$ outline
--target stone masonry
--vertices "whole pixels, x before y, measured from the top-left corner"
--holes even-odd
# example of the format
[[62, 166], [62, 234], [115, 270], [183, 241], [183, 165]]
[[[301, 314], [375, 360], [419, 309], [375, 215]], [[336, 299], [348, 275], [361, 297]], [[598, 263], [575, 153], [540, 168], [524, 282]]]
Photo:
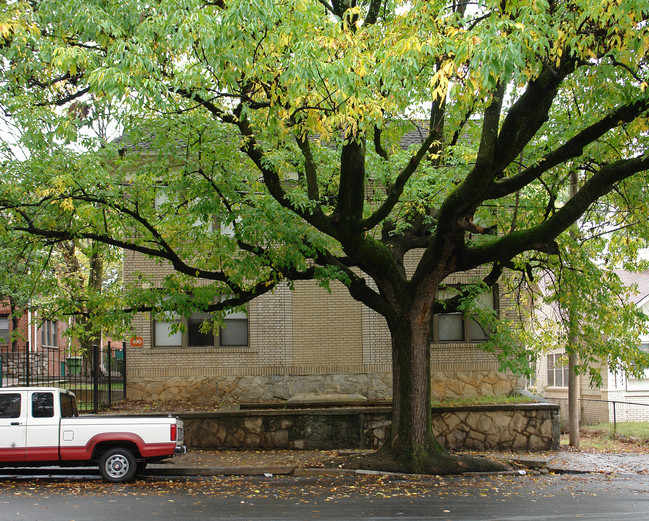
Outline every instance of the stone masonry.
[[[263, 375], [173, 376], [166, 379], [150, 378], [141, 378], [129, 380], [128, 395], [130, 399], [151, 401], [190, 400], [199, 402], [234, 403], [283, 402], [296, 396], [325, 394], [345, 395], [360, 394], [370, 401], [392, 399], [392, 382], [391, 373], [383, 371], [367, 372], [331, 373], [324, 366], [321, 372], [314, 374], [278, 374]], [[497, 396], [509, 394], [520, 386], [518, 377], [494, 371], [437, 371], [432, 374], [432, 397], [437, 400], [445, 400], [466, 396]]]
[[[384, 443], [390, 428], [390, 407], [347, 407], [318, 409], [225, 411], [214, 413], [189, 413], [180, 415], [185, 423], [185, 441], [189, 447], [199, 449], [307, 449], [318, 450], [335, 449], [378, 448]], [[541, 451], [557, 449], [559, 445], [559, 421], [557, 405], [547, 403], [433, 408], [434, 430], [441, 444], [450, 450], [501, 451]]]

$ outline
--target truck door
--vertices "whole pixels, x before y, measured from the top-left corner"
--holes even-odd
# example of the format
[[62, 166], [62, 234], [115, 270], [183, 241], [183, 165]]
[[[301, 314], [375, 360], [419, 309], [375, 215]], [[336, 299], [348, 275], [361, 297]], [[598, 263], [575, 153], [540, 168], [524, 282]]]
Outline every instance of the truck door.
[[59, 423], [60, 413], [55, 405], [55, 393], [51, 391], [29, 391], [29, 410], [27, 436], [27, 461], [59, 461]]
[[24, 399], [25, 393], [15, 392], [4, 392], [0, 394], [0, 461], [14, 462], [26, 460], [26, 427], [27, 405]]

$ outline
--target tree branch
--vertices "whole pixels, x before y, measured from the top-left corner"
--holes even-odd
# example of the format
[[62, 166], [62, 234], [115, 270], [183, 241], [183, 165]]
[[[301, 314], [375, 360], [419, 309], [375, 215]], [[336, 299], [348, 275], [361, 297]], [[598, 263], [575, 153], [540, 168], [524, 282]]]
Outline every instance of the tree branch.
[[385, 299], [377, 292], [368, 286], [364, 278], [356, 273], [340, 259], [330, 254], [318, 256], [316, 260], [319, 264], [324, 265], [334, 266], [341, 270], [349, 278], [348, 290], [354, 299], [366, 305], [373, 310], [384, 316], [388, 309]]
[[402, 194], [406, 184], [409, 179], [413, 175], [435, 140], [436, 136], [434, 132], [429, 132], [427, 137], [413, 156], [397, 177], [394, 184], [390, 188], [382, 205], [370, 216], [359, 223], [362, 230], [371, 230], [387, 217], [399, 200]]
[[376, 24], [380, 10], [383, 0], [371, 0], [369, 8], [366, 16], [363, 24]]
[[331, 14], [335, 15], [337, 14], [334, 9], [332, 5], [325, 0], [318, 0], [319, 3], [325, 7], [326, 11], [330, 12]]
[[356, 137], [352, 136], [343, 144], [340, 163], [340, 179], [337, 202], [335, 210], [335, 219], [344, 221], [354, 225], [359, 221], [363, 213], [365, 194], [365, 175], [366, 141], [364, 137]]
[[546, 67], [535, 80], [529, 83], [526, 90], [509, 110], [503, 122], [497, 140], [496, 160], [494, 167], [496, 172], [501, 171], [514, 160], [547, 120], [550, 109], [558, 92], [559, 87], [565, 78], [575, 71], [577, 64], [575, 60], [570, 59], [561, 64], [557, 70]]
[[317, 201], [319, 198], [319, 194], [317, 170], [317, 166], [311, 150], [309, 138], [306, 134], [301, 134], [295, 138], [296, 140], [305, 160], [305, 171], [307, 186], [307, 196], [313, 201]]
[[620, 107], [580, 132], [564, 144], [548, 154], [534, 165], [515, 176], [495, 182], [489, 190], [486, 199], [496, 199], [515, 192], [521, 189], [550, 169], [572, 158], [580, 156], [586, 146], [600, 138], [608, 131], [622, 124], [631, 122], [649, 110], [649, 97]]
[[485, 110], [481, 132], [480, 142], [475, 165], [472, 171], [467, 178], [467, 182], [474, 183], [477, 179], [478, 174], [481, 178], [489, 177], [492, 171], [497, 152], [498, 131], [502, 109], [502, 105], [506, 87], [504, 83], [497, 87], [493, 97], [492, 101]]
[[79, 98], [86, 94], [90, 91], [90, 87], [81, 90], [70, 94], [61, 98], [57, 99], [52, 102], [51, 101], [45, 102], [36, 103], [35, 105], [40, 107], [49, 105], [52, 103], [57, 106], [62, 106], [69, 102]]
[[336, 233], [333, 229], [329, 220], [318, 207], [309, 211], [304, 211], [292, 204], [283, 187], [278, 173], [265, 160], [265, 154], [256, 141], [254, 132], [248, 120], [242, 117], [242, 105], [238, 106], [233, 113], [229, 113], [218, 107], [209, 100], [204, 99], [199, 94], [178, 88], [175, 92], [184, 97], [201, 105], [219, 120], [237, 127], [244, 139], [241, 149], [253, 162], [261, 173], [265, 184], [271, 196], [281, 205], [299, 216], [319, 230], [337, 237]]
[[464, 270], [473, 268], [489, 262], [498, 261], [507, 261], [526, 250], [535, 250], [555, 255], [558, 251], [554, 242], [559, 235], [570, 227], [588, 208], [591, 204], [611, 190], [615, 184], [639, 172], [649, 169], [649, 156], [640, 156], [634, 158], [620, 160], [600, 168], [566, 204], [545, 221], [537, 225], [524, 230], [517, 231], [487, 244], [466, 249], [463, 254], [460, 269]]

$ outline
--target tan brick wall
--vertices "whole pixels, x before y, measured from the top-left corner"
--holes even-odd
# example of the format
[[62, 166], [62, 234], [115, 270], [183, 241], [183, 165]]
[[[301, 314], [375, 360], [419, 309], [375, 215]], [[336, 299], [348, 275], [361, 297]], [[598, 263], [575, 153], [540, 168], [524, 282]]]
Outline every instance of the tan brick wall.
[[296, 282], [293, 297], [292, 323], [293, 327], [293, 363], [297, 365], [346, 364], [363, 364], [362, 317], [362, 305], [351, 298], [343, 284], [335, 282], [330, 285], [331, 292], [317, 286], [315, 282]]
[[[134, 334], [143, 338], [144, 344], [141, 348], [129, 347], [128, 366], [131, 398], [166, 399], [199, 397], [204, 400], [212, 396], [221, 401], [244, 400], [282, 400], [299, 393], [338, 392], [361, 394], [371, 399], [390, 398], [391, 350], [389, 331], [383, 318], [351, 298], [343, 285], [336, 282], [331, 284], [331, 293], [311, 282], [295, 282], [295, 292], [285, 286], [277, 287], [274, 292], [255, 299], [249, 305], [249, 346], [242, 348], [152, 348], [152, 323], [148, 314], [140, 314], [133, 320]], [[435, 394], [453, 396], [460, 392], [471, 394], [505, 394], [521, 384], [515, 376], [498, 373], [497, 357], [483, 351], [476, 344], [433, 344], [431, 356], [433, 379], [438, 381]], [[125, 254], [125, 284], [142, 284], [136, 272], [140, 271], [154, 283], [172, 271], [169, 267], [130, 252]], [[446, 282], [450, 284], [473, 283], [480, 272], [452, 276]], [[501, 301], [500, 314], [512, 315], [513, 308]], [[409, 269], [416, 258], [416, 254], [410, 258]], [[451, 386], [452, 381], [462, 382]]]

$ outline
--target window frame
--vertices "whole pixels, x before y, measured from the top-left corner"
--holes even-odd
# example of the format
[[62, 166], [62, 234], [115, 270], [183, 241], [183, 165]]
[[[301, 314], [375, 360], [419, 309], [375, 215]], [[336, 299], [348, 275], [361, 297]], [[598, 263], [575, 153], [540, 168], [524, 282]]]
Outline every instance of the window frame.
[[[0, 324], [2, 324], [2, 321], [6, 320], [7, 327], [0, 329], [0, 345], [9, 345], [11, 336], [11, 315], [4, 313], [0, 315]], [[2, 333], [6, 331], [6, 335]]]
[[47, 320], [42, 323], [41, 328], [41, 345], [45, 347], [58, 347], [58, 321], [54, 320]]
[[[224, 318], [224, 324], [226, 329], [229, 322], [241, 322], [245, 321], [245, 328], [246, 344], [236, 343], [224, 342], [223, 326], [214, 329], [211, 334], [213, 341], [212, 343], [203, 345], [191, 345], [190, 342], [192, 315], [199, 314], [207, 314], [197, 312], [193, 313], [188, 317], [180, 317], [174, 320], [157, 320], [153, 319], [151, 322], [152, 334], [152, 347], [158, 349], [206, 349], [239, 348], [250, 348], [250, 324], [247, 307], [245, 312], [241, 311], [228, 313]], [[163, 323], [171, 324], [178, 323], [182, 324], [182, 328], [178, 333], [180, 336], [180, 343], [176, 344], [158, 344], [158, 337], [159, 335], [158, 326]], [[229, 319], [228, 315], [238, 315]], [[196, 333], [203, 335], [211, 335], [208, 333]], [[208, 320], [207, 316], [203, 320]]]
[[[460, 311], [445, 313], [436, 313], [433, 318], [433, 325], [431, 337], [431, 343], [436, 344], [478, 344], [483, 343], [489, 340], [489, 334], [485, 331], [485, 337], [478, 339], [474, 338], [472, 334], [473, 324], [478, 324], [474, 319], [466, 316]], [[448, 339], [440, 340], [440, 318], [449, 317], [456, 317], [461, 315], [462, 327], [462, 339]], [[498, 316], [500, 312], [499, 307], [499, 293], [498, 286], [496, 285], [491, 288], [492, 308]], [[459, 290], [465, 285], [461, 284], [449, 284], [443, 286], [440, 290]]]
[[[246, 311], [231, 311], [227, 312], [224, 318], [224, 326], [220, 326], [218, 333], [219, 347], [250, 347], [250, 332], [249, 327], [248, 306], [246, 306]], [[240, 323], [245, 322], [245, 344], [238, 343], [225, 340], [224, 330], [227, 330], [227, 325], [241, 324]]]
[[[567, 362], [567, 353], [549, 353], [546, 358], [547, 384], [548, 387], [561, 388], [568, 388], [569, 366]], [[560, 374], [562, 380], [561, 385], [557, 385], [557, 375]], [[562, 361], [561, 365], [557, 365], [557, 359]]]

